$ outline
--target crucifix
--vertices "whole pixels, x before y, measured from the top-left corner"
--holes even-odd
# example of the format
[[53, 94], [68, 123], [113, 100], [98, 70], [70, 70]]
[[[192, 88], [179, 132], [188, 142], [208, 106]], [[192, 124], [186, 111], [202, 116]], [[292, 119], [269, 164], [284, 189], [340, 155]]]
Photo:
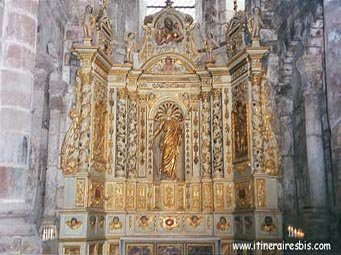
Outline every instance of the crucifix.
[[170, 0], [168, 0], [165, 2], [165, 6], [156, 6], [150, 5], [152, 6], [147, 6], [147, 8], [171, 8], [186, 9], [191, 9], [195, 8], [194, 4], [193, 6], [173, 6], [173, 4], [174, 2]]

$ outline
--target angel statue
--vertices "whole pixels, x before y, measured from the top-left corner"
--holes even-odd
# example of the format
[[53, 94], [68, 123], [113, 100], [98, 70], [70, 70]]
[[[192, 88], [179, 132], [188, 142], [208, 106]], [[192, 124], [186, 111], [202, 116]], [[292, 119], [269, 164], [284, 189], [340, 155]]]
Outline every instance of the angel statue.
[[91, 32], [95, 27], [96, 24], [95, 19], [93, 12], [93, 8], [89, 5], [88, 4], [85, 8], [85, 11], [82, 17], [82, 25], [84, 34], [84, 38], [90, 38], [91, 36]]
[[131, 32], [129, 34], [128, 32], [126, 43], [126, 51], [125, 62], [130, 63], [134, 62], [133, 61], [133, 54], [136, 50], [136, 44], [135, 37], [135, 33]]
[[253, 14], [251, 18], [249, 18], [247, 23], [249, 32], [251, 33], [251, 37], [253, 41], [259, 41], [260, 33], [260, 29], [264, 27], [264, 24], [261, 17], [261, 11], [259, 7], [255, 6], [253, 9]]

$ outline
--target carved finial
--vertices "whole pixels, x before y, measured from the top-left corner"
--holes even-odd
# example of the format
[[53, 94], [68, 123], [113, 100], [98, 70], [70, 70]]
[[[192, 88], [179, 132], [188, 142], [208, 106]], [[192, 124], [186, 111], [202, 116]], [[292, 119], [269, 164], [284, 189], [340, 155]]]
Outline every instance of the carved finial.
[[172, 5], [174, 2], [170, 0], [167, 0], [165, 4], [166, 4], [166, 7], [172, 7]]
[[237, 0], [233, 0], [234, 10], [236, 13], [238, 8], [237, 1]]

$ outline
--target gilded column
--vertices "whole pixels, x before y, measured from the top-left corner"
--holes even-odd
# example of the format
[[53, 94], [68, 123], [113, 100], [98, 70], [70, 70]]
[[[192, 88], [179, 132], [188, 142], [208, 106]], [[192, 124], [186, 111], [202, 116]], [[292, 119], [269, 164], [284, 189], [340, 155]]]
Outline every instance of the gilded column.
[[115, 177], [125, 177], [126, 163], [126, 150], [127, 120], [126, 116], [127, 110], [126, 89], [122, 89], [118, 91], [117, 108], [117, 123], [116, 146], [116, 162]]
[[223, 146], [222, 125], [222, 103], [221, 90], [219, 89], [215, 89], [213, 93], [213, 118], [212, 122], [213, 132], [213, 171], [214, 177], [223, 177]]
[[89, 167], [90, 159], [90, 136], [91, 114], [91, 86], [93, 79], [93, 75], [90, 69], [81, 69], [77, 70], [77, 77], [79, 77], [80, 81], [77, 85], [78, 85], [77, 90], [77, 104], [76, 109], [83, 109], [79, 112], [80, 116], [79, 141], [79, 167], [78, 171], [84, 172], [88, 171]]
[[205, 178], [207, 178], [211, 177], [212, 173], [211, 172], [211, 116], [210, 97], [210, 93], [206, 92], [202, 94], [201, 117], [202, 115], [201, 121], [202, 119], [201, 134], [201, 176]]
[[127, 125], [128, 130], [127, 143], [128, 148], [127, 152], [128, 156], [127, 169], [127, 173], [129, 178], [136, 178], [137, 176], [137, 137], [138, 139], [137, 122], [138, 118], [137, 111], [137, 95], [132, 93], [129, 95], [128, 110], [128, 127]]
[[253, 73], [251, 76], [252, 90], [251, 103], [251, 107], [252, 113], [251, 111], [252, 135], [252, 145], [253, 167], [254, 171], [259, 172], [264, 171], [263, 166], [263, 136], [262, 131], [263, 123], [262, 116], [261, 93], [261, 82], [263, 77], [262, 73]]
[[199, 146], [199, 134], [200, 124], [199, 99], [197, 95], [192, 97], [191, 102], [191, 106], [192, 112], [191, 110], [192, 124], [192, 160], [193, 158], [192, 167], [192, 171], [191, 175], [195, 178], [196, 178], [200, 177], [200, 173]]

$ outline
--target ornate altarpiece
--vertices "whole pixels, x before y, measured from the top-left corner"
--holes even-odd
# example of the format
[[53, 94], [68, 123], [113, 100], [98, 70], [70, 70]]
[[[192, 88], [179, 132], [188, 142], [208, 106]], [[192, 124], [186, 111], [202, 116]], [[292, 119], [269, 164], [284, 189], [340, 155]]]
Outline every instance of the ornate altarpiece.
[[[84, 44], [74, 45], [73, 51], [81, 62], [77, 72], [76, 105], [70, 112], [72, 123], [65, 136], [61, 151], [61, 166], [64, 176], [64, 195], [63, 208], [60, 212], [60, 251], [67, 254], [163, 254], [167, 251], [176, 251], [180, 254], [198, 254], [202, 251], [230, 255], [231, 241], [277, 240], [281, 238], [282, 223], [277, 201], [278, 166], [277, 143], [271, 124], [272, 111], [270, 105], [268, 87], [261, 61], [267, 49], [256, 44], [248, 46], [245, 42], [244, 13], [238, 12], [229, 23], [226, 36], [228, 61], [225, 65], [215, 65], [212, 61], [204, 66], [198, 66], [199, 54], [193, 39], [193, 19], [169, 6], [161, 11], [146, 18], [143, 28], [145, 32], [139, 57], [142, 64], [140, 68], [133, 68], [132, 63], [114, 64], [110, 61], [111, 45], [107, 40], [91, 41], [86, 37]], [[105, 39], [108, 33], [97, 37]]]

